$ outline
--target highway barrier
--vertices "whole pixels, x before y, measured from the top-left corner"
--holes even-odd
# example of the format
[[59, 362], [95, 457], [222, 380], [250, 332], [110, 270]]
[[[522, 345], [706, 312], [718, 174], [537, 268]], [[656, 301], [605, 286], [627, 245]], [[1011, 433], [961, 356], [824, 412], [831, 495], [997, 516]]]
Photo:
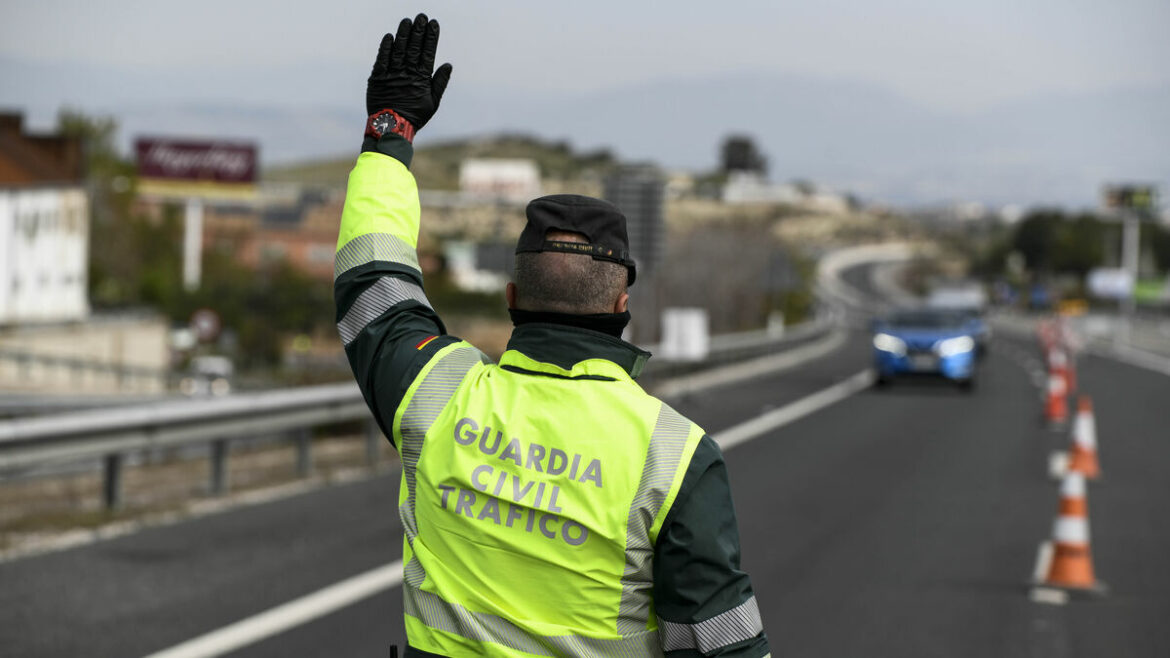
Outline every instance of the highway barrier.
[[304, 473], [311, 467], [309, 429], [316, 426], [354, 421], [366, 421], [367, 459], [375, 460], [382, 439], [356, 384], [336, 384], [203, 399], [174, 401], [0, 422], [0, 477], [48, 465], [102, 459], [104, 466], [104, 497], [107, 508], [116, 508], [121, 504], [122, 473], [127, 453], [198, 444], [211, 446], [210, 489], [218, 495], [227, 491], [227, 460], [231, 441], [263, 435], [291, 432], [297, 451], [298, 468]]
[[[158, 402], [98, 410], [79, 411], [50, 416], [0, 421], [0, 478], [41, 468], [100, 459], [104, 469], [104, 502], [110, 510], [120, 506], [122, 499], [122, 477], [128, 454], [178, 446], [207, 445], [210, 449], [209, 488], [214, 495], [228, 490], [227, 468], [231, 442], [260, 436], [287, 433], [297, 452], [297, 473], [307, 476], [312, 468], [310, 430], [317, 426], [356, 421], [366, 422], [366, 453], [369, 463], [375, 463], [383, 439], [356, 385], [347, 383], [204, 398]], [[822, 312], [817, 318], [782, 333], [762, 331], [713, 336], [710, 357], [700, 364], [665, 364], [647, 385], [677, 371], [692, 372], [788, 349], [830, 332], [831, 316]]]

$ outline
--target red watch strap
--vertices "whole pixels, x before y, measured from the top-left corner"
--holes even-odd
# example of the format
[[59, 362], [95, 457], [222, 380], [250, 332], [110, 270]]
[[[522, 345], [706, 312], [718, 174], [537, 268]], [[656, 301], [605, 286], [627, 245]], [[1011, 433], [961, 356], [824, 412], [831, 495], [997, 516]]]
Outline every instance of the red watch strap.
[[394, 127], [388, 132], [401, 136], [409, 142], [413, 143], [413, 138], [415, 134], [415, 129], [412, 123], [392, 109], [384, 109], [368, 117], [366, 126], [365, 135], [381, 138], [384, 134], [377, 132], [374, 128], [374, 119], [382, 115], [390, 115], [394, 120]]

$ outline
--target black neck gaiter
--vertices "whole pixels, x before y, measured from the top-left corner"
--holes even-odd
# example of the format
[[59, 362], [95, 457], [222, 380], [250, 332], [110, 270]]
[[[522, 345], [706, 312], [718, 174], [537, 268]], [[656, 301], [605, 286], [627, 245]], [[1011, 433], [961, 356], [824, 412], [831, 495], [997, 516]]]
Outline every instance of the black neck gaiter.
[[558, 324], [598, 331], [620, 339], [623, 331], [631, 319], [629, 311], [618, 313], [581, 315], [564, 313], [539, 311], [529, 311], [514, 309], [508, 309], [514, 326], [535, 322]]

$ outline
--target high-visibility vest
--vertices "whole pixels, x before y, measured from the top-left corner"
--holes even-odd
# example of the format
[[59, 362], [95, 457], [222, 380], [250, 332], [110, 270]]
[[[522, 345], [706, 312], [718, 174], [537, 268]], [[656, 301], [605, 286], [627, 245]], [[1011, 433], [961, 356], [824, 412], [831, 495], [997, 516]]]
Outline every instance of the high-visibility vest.
[[652, 555], [655, 541], [703, 431], [660, 401], [645, 394], [619, 365], [604, 359], [586, 359], [568, 370], [510, 349], [497, 365], [486, 363], [478, 349], [459, 341], [438, 352], [417, 375], [392, 421], [403, 467], [399, 509], [404, 529], [404, 593], [408, 641], [416, 649], [449, 656], [661, 656], [652, 596]]

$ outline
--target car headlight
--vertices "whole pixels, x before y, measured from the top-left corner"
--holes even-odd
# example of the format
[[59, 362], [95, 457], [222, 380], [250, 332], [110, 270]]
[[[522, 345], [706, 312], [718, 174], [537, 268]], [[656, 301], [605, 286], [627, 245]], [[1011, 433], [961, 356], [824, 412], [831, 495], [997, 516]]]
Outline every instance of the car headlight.
[[943, 340], [936, 343], [935, 348], [940, 357], [949, 357], [968, 352], [974, 349], [975, 345], [974, 340], [969, 336], [961, 336]]
[[885, 333], [879, 333], [874, 335], [873, 342], [874, 347], [879, 350], [892, 353], [899, 356], [905, 355], [907, 347], [905, 342], [901, 339]]

